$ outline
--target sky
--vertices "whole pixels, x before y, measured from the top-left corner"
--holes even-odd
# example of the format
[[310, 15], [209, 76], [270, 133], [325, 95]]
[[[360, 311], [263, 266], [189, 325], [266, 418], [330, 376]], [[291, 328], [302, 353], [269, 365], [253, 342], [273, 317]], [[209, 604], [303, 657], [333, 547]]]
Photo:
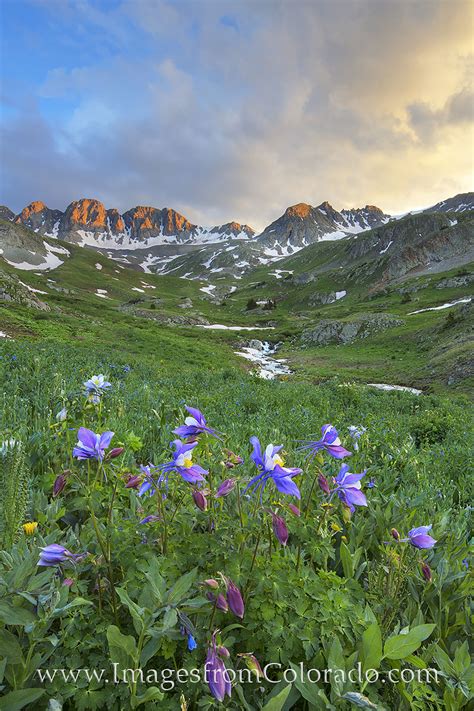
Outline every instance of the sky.
[[33, 200], [43, 200], [49, 207], [63, 209], [74, 199], [94, 197], [122, 212], [137, 205], [172, 207], [196, 224], [213, 225], [235, 220], [261, 229], [284, 212], [287, 206], [303, 201], [316, 206], [327, 199], [337, 209], [375, 204], [391, 215], [426, 206], [473, 187], [474, 162], [473, 41], [474, 2], [463, 0], [0, 0], [1, 25], [0, 202], [17, 212]]

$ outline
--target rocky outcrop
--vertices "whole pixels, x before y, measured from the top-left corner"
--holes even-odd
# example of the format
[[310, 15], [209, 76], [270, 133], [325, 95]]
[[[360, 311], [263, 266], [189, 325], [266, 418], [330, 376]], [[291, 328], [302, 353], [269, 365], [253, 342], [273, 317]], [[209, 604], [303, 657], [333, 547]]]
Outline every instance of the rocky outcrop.
[[42, 201], [34, 201], [27, 206], [14, 218], [14, 222], [25, 226], [34, 231], [44, 235], [58, 236], [59, 222], [63, 214], [58, 210], [50, 209]]
[[463, 212], [471, 210], [474, 210], [474, 192], [469, 192], [467, 193], [462, 193], [440, 202], [428, 209], [431, 212]]
[[0, 269], [0, 306], [5, 305], [16, 304], [43, 311], [50, 311], [49, 305], [43, 302], [32, 292], [24, 285], [10, 275]]
[[332, 320], [326, 319], [319, 321], [315, 327], [305, 330], [300, 337], [305, 345], [316, 345], [320, 346], [332, 344], [347, 344], [359, 339], [367, 338], [378, 333], [397, 326], [403, 325], [404, 321], [396, 316], [389, 314], [380, 313], [363, 315], [350, 321], [344, 320]]
[[0, 205], [0, 219], [4, 220], [11, 221], [15, 218], [15, 213], [6, 206]]

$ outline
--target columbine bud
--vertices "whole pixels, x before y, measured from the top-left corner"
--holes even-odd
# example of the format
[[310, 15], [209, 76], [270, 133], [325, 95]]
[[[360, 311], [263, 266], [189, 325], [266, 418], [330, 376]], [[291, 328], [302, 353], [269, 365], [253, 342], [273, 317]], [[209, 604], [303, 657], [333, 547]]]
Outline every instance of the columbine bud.
[[112, 459], [116, 458], [121, 455], [124, 451], [124, 447], [118, 447], [111, 449], [109, 453], [108, 454], [107, 459]]
[[207, 509], [207, 504], [208, 506], [207, 500], [205, 496], [202, 492], [197, 489], [193, 489], [192, 493], [193, 499], [197, 507], [202, 511], [206, 511]]
[[206, 594], [207, 599], [214, 603], [217, 608], [224, 612], [227, 612], [229, 608], [226, 598], [220, 592], [216, 597], [211, 591]]
[[204, 580], [204, 584], [205, 584], [211, 588], [213, 589], [217, 589], [219, 586], [219, 582], [214, 579], [208, 579]]
[[425, 561], [421, 565], [421, 571], [423, 576], [427, 582], [431, 582], [432, 580], [432, 572], [429, 566]]
[[299, 517], [301, 514], [300, 510], [297, 506], [293, 504], [289, 504], [288, 507], [291, 512], [296, 516]]
[[391, 530], [391, 534], [394, 539], [394, 540], [398, 541], [400, 539], [400, 535], [396, 528], [392, 528]]
[[215, 495], [216, 498], [225, 497], [233, 490], [235, 486], [236, 480], [230, 478], [221, 483]]
[[244, 611], [245, 611], [243, 598], [239, 589], [232, 580], [226, 578], [227, 590], [227, 600], [230, 610], [238, 617], [242, 619], [244, 616]]
[[250, 653], [242, 653], [237, 655], [242, 658], [243, 658], [247, 666], [255, 675], [259, 679], [263, 676], [263, 672], [261, 667], [258, 661], [254, 655]]
[[318, 477], [318, 483], [321, 490], [326, 494], [330, 494], [330, 488], [327, 480], [326, 477], [321, 474]]
[[222, 645], [217, 647], [217, 654], [223, 658], [228, 658], [230, 657], [230, 653], [228, 649]]
[[243, 458], [231, 451], [232, 450], [225, 449], [224, 452], [227, 458], [226, 463], [225, 461], [225, 466], [230, 469], [244, 462]]
[[67, 476], [69, 473], [68, 469], [56, 477], [53, 485], [53, 489], [52, 493], [54, 497], [58, 496], [63, 490], [66, 484]]
[[283, 518], [275, 513], [271, 512], [272, 516], [273, 530], [276, 537], [281, 544], [285, 546], [288, 540], [289, 533], [285, 522]]
[[71, 587], [74, 583], [74, 579], [70, 578], [65, 578], [62, 584], [67, 587]]
[[137, 489], [140, 487], [142, 480], [142, 476], [140, 475], [129, 475], [129, 476], [125, 484], [125, 488]]

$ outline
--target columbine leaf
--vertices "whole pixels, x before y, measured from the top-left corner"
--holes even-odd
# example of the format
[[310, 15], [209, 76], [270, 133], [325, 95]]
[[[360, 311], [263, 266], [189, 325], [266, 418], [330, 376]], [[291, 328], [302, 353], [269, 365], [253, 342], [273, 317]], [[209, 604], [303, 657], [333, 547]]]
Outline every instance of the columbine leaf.
[[281, 711], [288, 697], [291, 690], [291, 684], [284, 688], [275, 696], [267, 702], [261, 711]]
[[377, 622], [373, 622], [364, 632], [362, 635], [362, 646], [361, 650], [362, 664], [364, 671], [368, 669], [378, 669], [382, 658], [382, 640], [380, 628]]

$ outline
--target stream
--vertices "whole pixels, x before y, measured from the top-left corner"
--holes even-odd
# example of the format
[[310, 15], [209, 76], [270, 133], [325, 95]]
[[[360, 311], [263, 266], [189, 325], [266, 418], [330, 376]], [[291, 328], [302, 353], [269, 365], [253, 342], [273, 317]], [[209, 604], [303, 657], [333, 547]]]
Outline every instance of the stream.
[[271, 345], [268, 341], [263, 342], [255, 339], [250, 342], [249, 346], [244, 347], [239, 351], [235, 351], [236, 354], [254, 363], [258, 366], [258, 376], [264, 379], [270, 380], [274, 379], [278, 376], [285, 375], [290, 375], [292, 372], [286, 364], [286, 359], [278, 359], [271, 357], [278, 351], [279, 345]]

